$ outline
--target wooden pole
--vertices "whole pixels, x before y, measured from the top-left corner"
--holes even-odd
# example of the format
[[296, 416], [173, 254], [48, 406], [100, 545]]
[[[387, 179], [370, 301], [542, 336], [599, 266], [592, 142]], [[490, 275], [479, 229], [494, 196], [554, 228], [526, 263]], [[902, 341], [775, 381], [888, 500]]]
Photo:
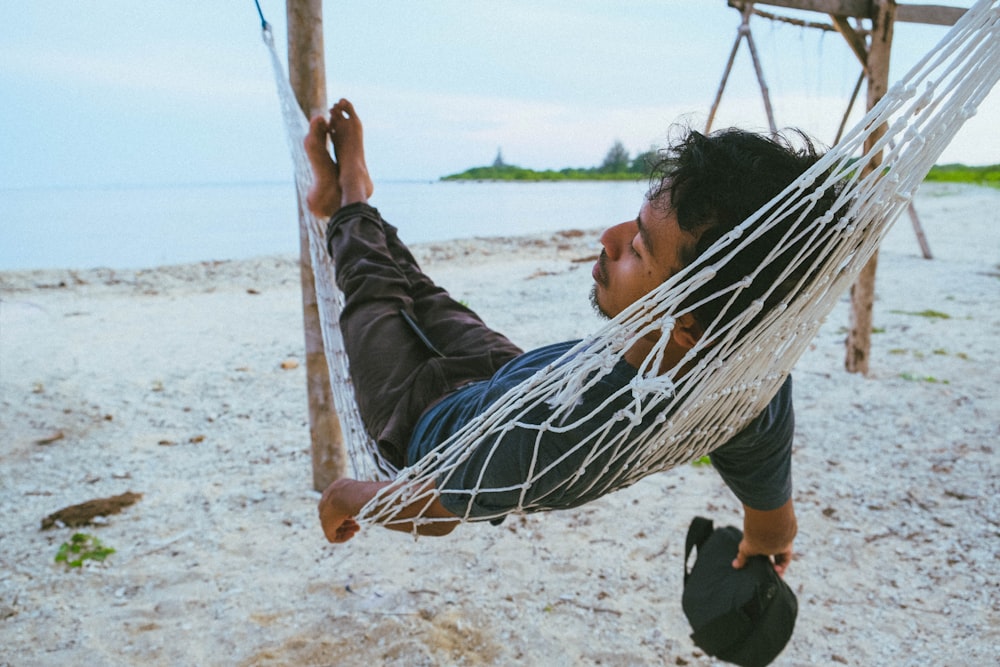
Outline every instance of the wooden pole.
[[836, 144], [840, 142], [851, 112], [858, 95], [866, 77], [865, 71], [863, 70], [856, 83], [847, 107], [843, 116], [833, 143]]
[[711, 130], [712, 125], [730, 74], [741, 42], [743, 38], [743, 29], [741, 25], [732, 48], [715, 98], [711, 106], [704, 132], [707, 135]]
[[908, 205], [908, 211], [912, 226], [916, 235], [922, 254], [923, 258], [928, 260], [933, 259], [933, 256], [923, 229], [916, 209], [912, 201]]
[[[849, 372], [867, 374], [869, 369], [873, 308], [878, 254], [877, 250], [862, 270], [851, 290], [852, 305], [850, 327], [847, 339], [845, 366]], [[868, 81], [867, 94], [867, 110], [871, 109], [887, 93], [889, 80], [889, 65], [894, 24], [895, 0], [873, 0], [872, 27], [867, 62]], [[884, 136], [888, 126], [882, 124], [866, 140], [864, 148], [866, 152]], [[881, 163], [881, 152], [865, 166], [863, 173], [867, 174], [879, 167]]]
[[[341, 428], [334, 407], [319, 315], [306, 221], [300, 202], [299, 214], [300, 240], [300, 269], [305, 339], [307, 385], [312, 461], [313, 483], [315, 489], [322, 492], [331, 482], [346, 475], [346, 456]], [[322, 0], [285, 0], [288, 26], [288, 49], [289, 79], [301, 109], [308, 117], [327, 113], [327, 105], [322, 24]]]
[[741, 13], [741, 23], [726, 66], [714, 101], [711, 107], [704, 131], [707, 135], [710, 131], [737, 54], [741, 41], [746, 38], [752, 61], [761, 91], [766, 114], [771, 132], [777, 133], [768, 87], [765, 82], [762, 69], [749, 24], [750, 17], [754, 12], [753, 2], [743, 4], [730, 0], [730, 6], [739, 9]]
[[748, 7], [744, 16], [744, 23], [746, 30], [746, 39], [754, 68], [761, 92], [766, 114], [772, 134], [777, 134], [777, 128], [775, 122], [769, 95], [769, 91], [764, 79], [763, 72], [751, 31], [749, 25], [749, 16], [753, 8], [751, 3]]

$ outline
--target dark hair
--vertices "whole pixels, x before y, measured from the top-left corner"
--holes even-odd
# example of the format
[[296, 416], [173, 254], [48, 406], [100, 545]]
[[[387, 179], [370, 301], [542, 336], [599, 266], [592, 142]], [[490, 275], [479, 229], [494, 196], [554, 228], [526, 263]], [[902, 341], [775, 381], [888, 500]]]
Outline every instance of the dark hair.
[[[648, 198], [651, 203], [669, 205], [676, 216], [680, 228], [698, 237], [692, 255], [683, 259], [686, 265], [700, 259], [711, 260], [704, 254], [717, 241], [770, 201], [822, 157], [812, 141], [800, 131], [791, 131], [803, 144], [799, 148], [783, 135], [766, 136], [738, 129], [726, 129], [707, 135], [694, 131], [658, 154], [659, 161], [653, 167]], [[682, 305], [692, 304], [741, 281], [763, 263], [802, 212], [799, 208], [719, 267], [715, 276], [695, 291]], [[740, 290], [722, 318], [724, 323], [743, 311], [772, 288], [797, 249], [791, 248], [764, 267], [753, 282]], [[757, 321], [793, 288], [811, 262], [806, 261], [799, 272], [783, 281], [767, 298], [763, 309], [750, 325]], [[713, 299], [697, 307], [693, 313], [701, 327], [708, 327], [719, 315], [729, 298]], [[807, 224], [826, 214], [838, 193], [835, 188], [827, 188], [803, 221]]]

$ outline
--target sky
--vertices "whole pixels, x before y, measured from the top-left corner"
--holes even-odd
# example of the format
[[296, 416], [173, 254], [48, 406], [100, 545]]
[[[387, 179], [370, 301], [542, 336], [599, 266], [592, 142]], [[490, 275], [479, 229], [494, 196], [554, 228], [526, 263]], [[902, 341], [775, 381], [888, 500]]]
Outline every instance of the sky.
[[[426, 0], [329, 0], [323, 4], [328, 97], [352, 99], [365, 124], [368, 162], [376, 179], [428, 180], [493, 161], [499, 149], [507, 163], [538, 169], [598, 165], [616, 140], [634, 154], [664, 142], [677, 122], [702, 129], [737, 33], [740, 15], [723, 0]], [[75, 187], [163, 184], [270, 182], [289, 180], [291, 170], [270, 67], [253, 0], [36, 0], [6, 4], [0, 31], [0, 188]], [[799, 126], [826, 144], [832, 142], [860, 68], [839, 35], [754, 19], [751, 23], [779, 126]], [[993, 92], [938, 162], [1000, 163], [1000, 91]], [[767, 123], [745, 43], [740, 49], [715, 125], [762, 129]], [[896, 25], [891, 77], [898, 78], [946, 34], [943, 26]], [[283, 0], [259, 0], [284, 58], [286, 44]], [[774, 9], [788, 15], [820, 21], [821, 15]], [[972, 0], [939, 0], [955, 6], [970, 6]]]

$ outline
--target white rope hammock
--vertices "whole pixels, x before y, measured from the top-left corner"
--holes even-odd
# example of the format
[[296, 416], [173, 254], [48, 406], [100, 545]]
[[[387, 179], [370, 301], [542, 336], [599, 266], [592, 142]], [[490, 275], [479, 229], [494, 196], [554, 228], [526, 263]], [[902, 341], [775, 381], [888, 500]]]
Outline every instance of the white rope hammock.
[[[721, 239], [693, 263], [584, 340], [559, 361], [518, 386], [413, 467], [398, 472], [382, 458], [367, 435], [356, 407], [338, 324], [342, 296], [335, 287], [333, 266], [324, 246], [325, 221], [309, 218], [311, 255], [334, 399], [357, 479], [398, 479], [361, 511], [361, 523], [392, 523], [399, 504], [434, 501], [426, 483], [436, 479], [439, 488], [474, 447], [493, 447], [510, 428], [533, 430], [536, 444], [545, 433], [584, 428], [585, 434], [563, 458], [583, 453], [583, 464], [576, 473], [544, 481], [548, 493], [564, 497], [625, 488], [646, 476], [701, 457], [736, 434], [768, 404], [843, 292], [851, 285], [946, 146], [1000, 78], [1000, 0], [980, 0], [947, 34], [833, 149], [767, 205]], [[707, 298], [728, 304], [683, 361], [665, 374], [659, 372], [672, 321], [698, 304], [680, 305], [749, 243], [780, 223], [786, 230], [762, 267], [741, 267], [747, 277]], [[628, 402], [610, 421], [574, 415], [572, 423], [564, 423], [584, 391], [613, 368], [635, 341], [653, 332], [663, 332], [632, 382], [611, 397]], [[264, 36], [271, 54], [294, 164], [300, 201], [304, 202], [313, 178], [301, 144], [308, 126], [285, 76], [268, 28]], [[779, 256], [787, 264], [776, 283], [807, 270], [778, 305], [753, 322], [764, 306], [760, 298], [743, 312], [727, 315], [725, 311], [766, 265]], [[560, 463], [540, 457], [537, 445], [530, 472], [516, 490], [526, 491]], [[842, 189], [831, 209], [812, 223], [803, 222], [825, 190]], [[549, 417], [539, 425], [524, 419], [537, 406], [549, 406]], [[881, 128], [886, 131], [866, 153], [864, 143]], [[538, 510], [537, 501], [507, 511]], [[472, 495], [491, 490], [472, 487], [459, 492]], [[600, 475], [581, 475], [592, 466], [600, 466]], [[680, 367], [693, 363], [693, 368], [681, 374]]]

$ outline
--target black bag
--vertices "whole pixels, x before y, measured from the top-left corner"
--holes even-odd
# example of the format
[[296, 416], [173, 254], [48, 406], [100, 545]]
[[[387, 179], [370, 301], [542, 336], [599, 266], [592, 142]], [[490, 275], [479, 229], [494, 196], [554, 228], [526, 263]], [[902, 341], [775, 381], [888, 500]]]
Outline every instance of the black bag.
[[[769, 559], [763, 555], [748, 559], [745, 568], [737, 570], [732, 567], [743, 532], [733, 527], [713, 529], [713, 521], [697, 516], [690, 525], [686, 539], [684, 588], [682, 599], [683, 609], [694, 631], [691, 636], [695, 644], [709, 655], [745, 667], [765, 667], [784, 649], [792, 633], [797, 613], [797, 600], [791, 589], [775, 571]], [[696, 561], [692, 569], [688, 571], [688, 561], [693, 547], [697, 547]]]

